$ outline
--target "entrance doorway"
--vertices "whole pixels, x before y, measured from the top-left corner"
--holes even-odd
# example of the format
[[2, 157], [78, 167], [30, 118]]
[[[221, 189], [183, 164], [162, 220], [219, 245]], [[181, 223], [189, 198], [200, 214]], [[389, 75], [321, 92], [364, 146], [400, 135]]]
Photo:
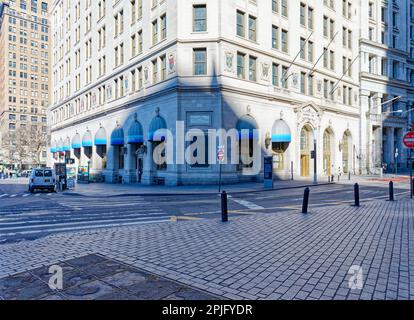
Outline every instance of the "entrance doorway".
[[309, 125], [305, 125], [302, 129], [300, 139], [300, 150], [301, 176], [304, 177], [309, 177], [310, 175], [310, 162], [312, 147], [311, 148], [311, 143], [313, 135], [313, 130]]
[[350, 163], [352, 150], [350, 149], [352, 145], [351, 136], [350, 132], [346, 131], [343, 136], [342, 147], [342, 162], [343, 172], [346, 174], [350, 172], [351, 168], [351, 167]]
[[333, 161], [332, 163], [333, 157], [333, 141], [334, 143], [333, 133], [331, 129], [326, 129], [323, 136], [323, 167], [324, 171], [327, 176], [331, 176], [333, 174], [332, 169]]

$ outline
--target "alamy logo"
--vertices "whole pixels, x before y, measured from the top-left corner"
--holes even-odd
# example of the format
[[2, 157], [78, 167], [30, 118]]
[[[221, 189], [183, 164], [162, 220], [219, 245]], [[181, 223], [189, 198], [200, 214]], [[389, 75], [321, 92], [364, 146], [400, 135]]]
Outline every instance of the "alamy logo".
[[49, 288], [52, 290], [62, 290], [63, 288], [63, 270], [60, 266], [56, 265], [54, 265], [49, 268], [49, 274], [53, 274], [52, 275], [49, 280]]
[[351, 276], [349, 280], [349, 288], [352, 290], [361, 290], [363, 287], [364, 282], [363, 277], [363, 269], [361, 266], [355, 265], [349, 269], [348, 274], [352, 275]]

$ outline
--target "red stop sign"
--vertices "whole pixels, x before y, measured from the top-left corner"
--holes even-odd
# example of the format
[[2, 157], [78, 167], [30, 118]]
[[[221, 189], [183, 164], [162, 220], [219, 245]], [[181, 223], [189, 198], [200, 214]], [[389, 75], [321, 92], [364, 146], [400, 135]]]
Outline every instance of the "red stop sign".
[[404, 136], [403, 141], [404, 145], [408, 148], [414, 148], [414, 131], [408, 133]]

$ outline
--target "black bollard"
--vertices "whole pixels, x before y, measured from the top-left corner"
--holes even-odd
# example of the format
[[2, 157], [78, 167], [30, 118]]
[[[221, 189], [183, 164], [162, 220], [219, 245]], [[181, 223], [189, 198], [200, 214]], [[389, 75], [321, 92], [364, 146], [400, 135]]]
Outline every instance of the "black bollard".
[[351, 179], [351, 172], [349, 172], [348, 176], [349, 182]]
[[355, 205], [356, 207], [360, 207], [360, 198], [359, 189], [359, 185], [357, 182], [354, 186], [354, 191]]
[[389, 186], [389, 201], [394, 201], [394, 186], [393, 181], [390, 181]]
[[338, 183], [340, 180], [340, 175], [338, 175]]
[[303, 205], [302, 209], [302, 213], [304, 214], [308, 213], [309, 197], [310, 193], [310, 189], [308, 188], [306, 188], [304, 192]]
[[331, 177], [329, 175], [328, 179], [328, 183], [331, 183]]
[[331, 178], [331, 182], [334, 183], [335, 179], [334, 175], [332, 174]]
[[411, 198], [413, 198], [414, 194], [414, 178], [412, 181], [411, 194]]
[[223, 191], [221, 195], [221, 200], [222, 218], [222, 222], [228, 222], [228, 197], [226, 191]]

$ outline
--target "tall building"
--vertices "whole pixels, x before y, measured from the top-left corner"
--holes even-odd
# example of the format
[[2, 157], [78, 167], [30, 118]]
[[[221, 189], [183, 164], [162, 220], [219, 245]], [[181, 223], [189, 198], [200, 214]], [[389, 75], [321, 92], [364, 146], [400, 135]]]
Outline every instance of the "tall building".
[[361, 144], [366, 152], [363, 152], [362, 165], [367, 173], [378, 173], [381, 166], [385, 163], [391, 171], [408, 168], [409, 150], [403, 147], [402, 139], [409, 126], [413, 123], [414, 105], [414, 2], [408, 0], [390, 1], [370, 0], [361, 2], [360, 42], [361, 88]]
[[[89, 169], [93, 178], [110, 182], [184, 184], [217, 182], [220, 164], [202, 161], [195, 153], [196, 161], [181, 162], [179, 149], [181, 125], [185, 133], [194, 128], [204, 133], [216, 129], [247, 131], [247, 135], [237, 134], [232, 151], [228, 145], [224, 153], [228, 156], [234, 152], [242, 159], [249, 159], [255, 146], [259, 148], [260, 159], [222, 166], [223, 181], [230, 182], [257, 180], [263, 177], [263, 156], [273, 156], [273, 172], [277, 178], [313, 177], [316, 159], [316, 174], [324, 179], [332, 174], [361, 173], [365, 171], [367, 118], [361, 112], [367, 102], [364, 95], [360, 95], [360, 69], [366, 67], [361, 61], [359, 36], [363, 7], [356, 0], [292, 0], [211, 0], [207, 1], [163, 0], [76, 1], [56, 0], [52, 5], [53, 33], [53, 102], [50, 108], [53, 162], [62, 161], [66, 158], [74, 159], [77, 167]], [[158, 151], [160, 144], [174, 151], [174, 161], [162, 165], [154, 160], [166, 154]], [[215, 158], [216, 150], [206, 138], [204, 158]], [[194, 137], [187, 137], [189, 141], [181, 142], [186, 147], [190, 146]], [[156, 134], [166, 129], [173, 134]], [[257, 165], [261, 169], [259, 173], [253, 170]], [[253, 129], [260, 129], [257, 136]]]
[[39, 1], [11, 0], [9, 1], [0, 1], [0, 146], [0, 164], [11, 169], [27, 169], [37, 166], [46, 165], [47, 159], [47, 145], [49, 141], [47, 129], [47, 109], [49, 102], [50, 77], [49, 52], [50, 31], [48, 13], [49, 7], [48, 0]]

